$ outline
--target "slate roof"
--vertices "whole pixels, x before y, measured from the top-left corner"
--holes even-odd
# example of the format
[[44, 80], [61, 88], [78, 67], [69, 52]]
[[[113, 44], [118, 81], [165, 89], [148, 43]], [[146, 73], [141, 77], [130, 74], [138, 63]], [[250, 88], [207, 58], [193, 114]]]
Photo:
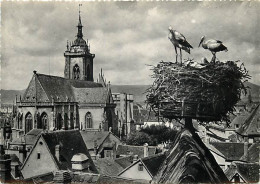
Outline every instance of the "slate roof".
[[[90, 160], [92, 162], [90, 167], [93, 172], [96, 172], [96, 169], [94, 165], [90, 155], [85, 144], [79, 131], [75, 130], [67, 130], [65, 131], [57, 131], [49, 133], [44, 133], [43, 132], [42, 137], [45, 141], [52, 155], [60, 169], [61, 170], [71, 169], [71, 160], [74, 155], [78, 153], [82, 153], [86, 155]], [[56, 144], [61, 146], [60, 148], [61, 162], [58, 162], [58, 161], [55, 155], [55, 148]]]
[[[89, 159], [90, 163], [90, 171], [94, 173], [98, 173], [95, 166], [88, 151], [86, 146], [80, 133], [78, 130], [65, 130], [67, 131], [62, 131], [46, 132], [42, 133], [40, 137], [39, 137], [37, 141], [42, 137], [44, 141], [45, 141], [49, 151], [60, 170], [64, 170], [71, 169], [72, 167], [71, 159], [75, 154], [82, 153], [86, 155]], [[60, 161], [58, 161], [55, 155], [55, 147], [56, 145], [60, 145]], [[25, 165], [30, 156], [30, 154], [29, 154], [26, 159], [22, 167]], [[36, 143], [33, 148], [31, 149], [35, 149]]]
[[[61, 77], [41, 74], [36, 73], [33, 77], [28, 86], [24, 94], [22, 101], [27, 102], [33, 102], [37, 99], [38, 102], [52, 102], [53, 99], [55, 103], [56, 102], [64, 102], [68, 101], [68, 99], [73, 102], [75, 102], [75, 88], [79, 90], [78, 91], [82, 91], [79, 89], [85, 89], [87, 88], [89, 93], [93, 94], [94, 93], [98, 90], [94, 89], [92, 93], [91, 89], [95, 88], [103, 88], [103, 90], [107, 89], [103, 87], [102, 84], [89, 81], [78, 80], [74, 80], [66, 79]], [[91, 99], [93, 99], [93, 96], [87, 96]], [[99, 97], [96, 99], [99, 100]], [[35, 96], [36, 93], [36, 98]]]
[[115, 163], [116, 162], [121, 166], [124, 168], [125, 168], [131, 165], [133, 161], [133, 155], [128, 155], [130, 156], [126, 156], [115, 159]]
[[242, 160], [252, 163], [256, 163], [259, 162], [260, 158], [259, 157], [260, 147], [260, 143], [254, 143], [249, 147], [248, 152], [247, 160], [244, 155], [239, 159]]
[[94, 141], [96, 141], [98, 147], [102, 144], [109, 134], [109, 132], [107, 131], [80, 131], [80, 133], [88, 149], [94, 149]]
[[[43, 131], [42, 129], [33, 129], [29, 131], [25, 136], [25, 141], [26, 145], [34, 145], [38, 138]], [[10, 143], [13, 144], [21, 144], [23, 140], [23, 138], [19, 137], [21, 138], [14, 138], [12, 142]]]
[[252, 163], [236, 162], [232, 162], [232, 163], [228, 169], [225, 172], [226, 175], [230, 182], [232, 180], [233, 176], [237, 173], [245, 179], [247, 183], [258, 183], [259, 181], [259, 168], [260, 168], [258, 163]]
[[[224, 155], [227, 160], [240, 160], [240, 159], [244, 154], [244, 143], [225, 142], [212, 142], [209, 144], [211, 144]], [[251, 146], [251, 144], [248, 145]]]
[[[118, 145], [116, 153], [118, 155], [130, 155], [128, 154], [134, 155], [138, 155], [138, 158], [143, 158], [144, 156], [144, 146], [140, 146], [126, 145]], [[152, 156], [152, 155], [156, 154], [157, 148], [154, 146], [148, 146], [148, 156]]]
[[104, 104], [106, 103], [108, 99], [109, 91], [108, 92], [107, 88], [102, 87], [88, 88], [74, 88], [73, 86], [74, 97], [75, 95], [75, 100], [80, 103], [84, 103], [93, 104], [97, 103]]
[[251, 113], [249, 118], [244, 123], [237, 131], [238, 134], [245, 136], [255, 136], [260, 137], [260, 110], [259, 106], [260, 106], [259, 104]]
[[98, 174], [86, 173], [82, 173], [78, 174], [74, 173], [72, 177], [72, 182], [70, 183], [76, 183], [74, 184], [83, 183], [97, 183], [98, 179], [99, 181], [100, 175]]
[[112, 159], [102, 158], [104, 159], [100, 159], [94, 160], [93, 161], [98, 171], [101, 175], [114, 176], [118, 176], [116, 175], [124, 169], [124, 168]]
[[149, 171], [152, 175], [153, 176], [155, 176], [157, 173], [160, 167], [164, 160], [165, 160], [166, 156], [164, 153], [159, 153], [161, 154], [156, 154], [152, 156], [144, 158], [141, 159], [144, 164]]
[[153, 183], [183, 183], [187, 182], [202, 183], [221, 183], [229, 181], [215, 160], [213, 156], [204, 144], [196, 133], [192, 134], [188, 130], [184, 129], [179, 132], [174, 143], [172, 145], [171, 149], [167, 152], [166, 157], [157, 174], [153, 179]]

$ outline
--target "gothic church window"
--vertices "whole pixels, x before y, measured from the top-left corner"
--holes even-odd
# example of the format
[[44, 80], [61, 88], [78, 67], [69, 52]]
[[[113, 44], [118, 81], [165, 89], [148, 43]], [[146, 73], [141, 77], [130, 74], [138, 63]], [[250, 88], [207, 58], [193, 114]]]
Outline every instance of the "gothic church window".
[[41, 117], [40, 128], [45, 130], [46, 128], [47, 130], [48, 120], [48, 116], [45, 112], [43, 113], [42, 113]]
[[78, 65], [76, 64], [73, 68], [73, 75], [74, 79], [79, 79], [80, 77], [80, 69]]
[[25, 133], [28, 133], [33, 127], [33, 123], [32, 114], [29, 112], [28, 112], [25, 118]]
[[85, 127], [88, 128], [93, 128], [92, 120], [92, 116], [90, 112], [87, 112], [85, 118]]

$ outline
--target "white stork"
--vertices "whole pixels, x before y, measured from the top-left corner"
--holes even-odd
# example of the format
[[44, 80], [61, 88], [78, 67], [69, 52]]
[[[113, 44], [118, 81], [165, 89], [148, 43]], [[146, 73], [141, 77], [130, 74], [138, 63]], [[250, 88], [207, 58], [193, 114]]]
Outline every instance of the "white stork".
[[198, 47], [200, 47], [201, 44], [203, 48], [206, 49], [210, 50], [212, 53], [213, 55], [212, 60], [215, 64], [216, 56], [216, 52], [224, 51], [228, 51], [227, 47], [223, 45], [221, 41], [212, 39], [206, 40], [205, 41], [205, 36], [203, 36], [202, 35], [201, 40]]
[[177, 62], [178, 53], [177, 50], [177, 46], [180, 50], [180, 58], [182, 64], [182, 50], [184, 50], [188, 53], [190, 54], [190, 48], [194, 48], [186, 41], [186, 39], [182, 34], [175, 30], [174, 31], [170, 25], [169, 29], [169, 33], [170, 32], [168, 36], [169, 40], [171, 41], [175, 48], [176, 56], [176, 64]]

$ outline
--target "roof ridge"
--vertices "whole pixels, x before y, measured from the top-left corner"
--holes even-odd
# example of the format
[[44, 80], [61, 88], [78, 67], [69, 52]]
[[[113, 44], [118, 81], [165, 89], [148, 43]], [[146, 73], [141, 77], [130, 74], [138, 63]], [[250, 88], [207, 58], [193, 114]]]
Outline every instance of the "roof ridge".
[[144, 160], [142, 161], [148, 160], [152, 158], [153, 158], [165, 155], [165, 152], [160, 153], [156, 154], [146, 157], [142, 158], [139, 159]]

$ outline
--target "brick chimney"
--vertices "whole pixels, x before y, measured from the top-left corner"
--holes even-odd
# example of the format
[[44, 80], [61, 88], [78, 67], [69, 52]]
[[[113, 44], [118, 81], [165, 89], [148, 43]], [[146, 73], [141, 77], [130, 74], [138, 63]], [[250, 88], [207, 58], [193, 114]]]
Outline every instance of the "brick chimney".
[[144, 158], [149, 156], [148, 149], [148, 143], [145, 143], [144, 146]]
[[0, 144], [0, 183], [6, 183], [11, 180], [11, 162], [10, 155], [5, 154], [5, 152], [2, 144]]
[[59, 162], [60, 160], [60, 145], [56, 145], [55, 148], [55, 156]]

